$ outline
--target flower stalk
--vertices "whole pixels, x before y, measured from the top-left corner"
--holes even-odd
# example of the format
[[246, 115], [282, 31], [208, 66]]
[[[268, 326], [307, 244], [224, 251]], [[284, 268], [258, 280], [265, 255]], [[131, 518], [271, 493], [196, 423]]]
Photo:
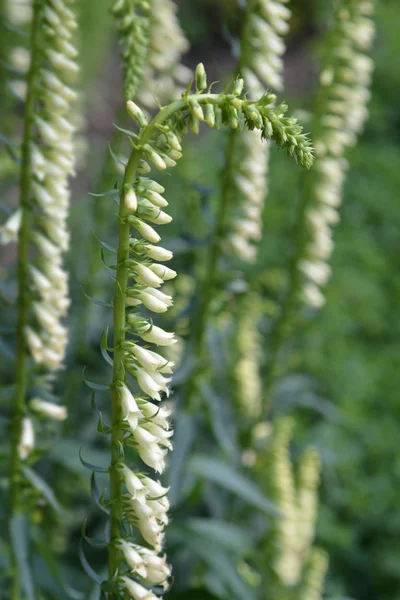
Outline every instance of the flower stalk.
[[[33, 134], [38, 87], [38, 73], [40, 64], [41, 16], [42, 4], [41, 0], [34, 0], [30, 39], [31, 61], [27, 79], [27, 90], [22, 148], [20, 178], [20, 197], [19, 202], [21, 213], [21, 222], [18, 237], [18, 262], [17, 269], [18, 299], [17, 303], [18, 307], [16, 341], [16, 391], [11, 428], [10, 488], [10, 498], [9, 502], [10, 522], [21, 509], [21, 469], [22, 463], [19, 448], [23, 430], [23, 424], [26, 413], [26, 398], [28, 382], [28, 372], [27, 363], [29, 355], [26, 340], [25, 329], [28, 321], [29, 307], [29, 232], [31, 221], [31, 210], [30, 201], [32, 168], [31, 153], [31, 142]], [[21, 591], [21, 575], [16, 557], [12, 555], [12, 562], [14, 574], [11, 595], [11, 600], [19, 600]]]
[[273, 383], [280, 374], [280, 352], [294, 325], [294, 314], [300, 304], [305, 304], [315, 310], [320, 309], [325, 303], [323, 289], [331, 275], [330, 259], [334, 246], [332, 229], [340, 220], [339, 208], [342, 202], [343, 186], [348, 165], [345, 156], [346, 149], [355, 145], [368, 115], [367, 104], [374, 62], [364, 53], [370, 48], [374, 35], [374, 25], [372, 20], [374, 1], [344, 0], [337, 4], [334, 27], [328, 39], [325, 60], [320, 76], [320, 82], [316, 102], [316, 112], [313, 126], [316, 157], [315, 170], [305, 181], [304, 190], [298, 206], [294, 249], [289, 265], [287, 287], [281, 301], [280, 312], [272, 327], [270, 338], [270, 356], [264, 375], [264, 388], [268, 396]]

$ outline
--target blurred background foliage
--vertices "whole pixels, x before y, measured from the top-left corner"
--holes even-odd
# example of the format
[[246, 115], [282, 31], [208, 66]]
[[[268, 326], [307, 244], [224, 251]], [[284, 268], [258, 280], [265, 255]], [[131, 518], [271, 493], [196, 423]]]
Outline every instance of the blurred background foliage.
[[[327, 289], [327, 305], [315, 316], [300, 314], [283, 357], [284, 373], [272, 390], [276, 416], [292, 415], [296, 422], [293, 458], [311, 443], [319, 449], [323, 462], [317, 542], [331, 557], [325, 596], [332, 600], [400, 600], [400, 455], [398, 450], [400, 367], [399, 255], [400, 245], [400, 112], [398, 106], [400, 75], [398, 67], [400, 15], [397, 0], [382, 0], [377, 3], [377, 37], [373, 54], [376, 65], [369, 119], [365, 133], [351, 155], [340, 224], [336, 228], [332, 278]], [[256, 599], [278, 600], [264, 587], [257, 596], [264, 557], [256, 549], [271, 527], [275, 511], [243, 463], [243, 431], [228, 392], [230, 314], [241, 300], [237, 280], [258, 281], [263, 294], [261, 330], [268, 358], [268, 335], [291, 254], [297, 202], [304, 177], [298, 168], [274, 150], [270, 170], [270, 190], [264, 216], [264, 236], [257, 264], [241, 275], [244, 267], [233, 262], [221, 274], [220, 293], [214, 300], [212, 321], [206, 334], [211, 365], [197, 390], [188, 397], [187, 378], [194, 364], [188, 351], [174, 379], [175, 441], [168, 474], [173, 508], [167, 535], [167, 552], [174, 565], [174, 590], [166, 596], [169, 600]], [[93, 233], [112, 244], [114, 233], [110, 228], [114, 208], [107, 197], [96, 199], [87, 194], [108, 189], [116, 177], [107, 157], [107, 143], [119, 150], [120, 142], [112, 124], [120, 121], [122, 99], [118, 54], [106, 0], [79, 2], [85, 123], [81, 167], [74, 186], [71, 220], [72, 242], [68, 260], [71, 277], [72, 308], [70, 318], [72, 333], [67, 364], [56, 389], [71, 414], [62, 432], [57, 432], [51, 453], [40, 462], [36, 470], [46, 479], [63, 509], [55, 514], [48, 502], [33, 515], [43, 532], [37, 536], [36, 572], [43, 590], [42, 598], [64, 598], [54, 557], [60, 558], [62, 576], [92, 600], [98, 597], [90, 588], [77, 556], [82, 522], [87, 518], [90, 535], [102, 537], [103, 519], [90, 500], [90, 477], [78, 459], [80, 445], [88, 461], [108, 465], [108, 451], [96, 429], [96, 415], [81, 375], [85, 365], [90, 379], [107, 383], [108, 372], [99, 352], [100, 335], [112, 316], [103, 308], [89, 303], [81, 292], [108, 301], [112, 283], [105, 270]], [[186, 151], [172, 177], [163, 176], [174, 220], [165, 246], [175, 251], [174, 268], [179, 272], [174, 313], [167, 318], [184, 338], [189, 333], [204, 271], [204, 255], [212, 235], [219, 183], [224, 161], [224, 136], [211, 131], [186, 139]], [[236, 0], [184, 0], [179, 3], [181, 22], [192, 45], [186, 62], [190, 67], [203, 60], [211, 80], [228, 81], [233, 70], [239, 12]], [[284, 96], [291, 108], [306, 111], [312, 108], [320, 45], [330, 14], [328, 3], [312, 0], [292, 2], [294, 14], [287, 52]], [[86, 557], [100, 574], [105, 566], [105, 553], [88, 548]], [[10, 380], [5, 357], [0, 366], [4, 381]], [[98, 393], [97, 403], [107, 411], [107, 398]], [[2, 93], [2, 115], [11, 99]], [[0, 544], [0, 561], [7, 562], [5, 548]], [[4, 322], [10, 318], [6, 303]], [[7, 252], [5, 263], [13, 262]]]

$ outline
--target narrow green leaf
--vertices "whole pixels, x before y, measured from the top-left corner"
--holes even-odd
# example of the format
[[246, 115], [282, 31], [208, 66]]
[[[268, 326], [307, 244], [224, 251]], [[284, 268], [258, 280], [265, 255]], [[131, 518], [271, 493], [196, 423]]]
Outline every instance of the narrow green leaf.
[[14, 352], [4, 341], [0, 340], [0, 355], [4, 355], [2, 356], [5, 357], [9, 360], [13, 360], [15, 356]]
[[66, 584], [61, 573], [53, 552], [49, 544], [40, 539], [38, 534], [33, 536], [33, 541], [39, 553], [47, 566], [55, 581], [66, 594], [73, 600], [84, 600], [84, 594]]
[[205, 518], [192, 518], [183, 522], [182, 527], [194, 532], [198, 535], [210, 540], [210, 543], [214, 542], [221, 546], [233, 551], [243, 551], [251, 545], [251, 538], [248, 531], [233, 523], [219, 519]]
[[237, 566], [223, 549], [215, 544], [210, 544], [210, 541], [192, 533], [181, 531], [183, 545], [187, 547], [205, 562], [208, 566], [230, 590], [233, 598], [240, 600], [255, 600], [255, 595], [253, 590], [243, 581], [238, 572]]
[[122, 160], [116, 155], [112, 149], [111, 145], [109, 142], [108, 146], [110, 154], [116, 163], [126, 167], [127, 162]]
[[104, 540], [98, 540], [87, 536], [86, 531], [87, 521], [86, 519], [83, 523], [81, 533], [82, 537], [91, 547], [101, 549], [105, 548], [107, 546], [107, 542]]
[[100, 586], [102, 582], [102, 579], [93, 569], [88, 562], [85, 555], [83, 548], [83, 539], [81, 539], [79, 543], [79, 549], [78, 554], [83, 568], [92, 581], [96, 582]]
[[104, 391], [109, 389], [109, 385], [99, 384], [96, 383], [89, 380], [85, 378], [84, 374], [86, 367], [85, 367], [82, 374], [83, 379], [85, 383], [88, 387], [97, 391]]
[[116, 267], [115, 265], [109, 265], [106, 263], [104, 255], [104, 250], [102, 246], [101, 249], [101, 261], [104, 267], [108, 269], [109, 270], [115, 271]]
[[257, 486], [250, 480], [237, 471], [230, 465], [213, 457], [199, 454], [192, 457], [188, 464], [187, 468], [190, 473], [206, 480], [209, 480], [233, 493], [249, 504], [269, 514], [275, 515], [279, 514], [277, 508], [268, 500]]
[[84, 290], [82, 286], [81, 287], [82, 292], [87, 299], [94, 304], [100, 306], [107, 308], [112, 308], [113, 306], [113, 304], [112, 303], [108, 303], [94, 298], [88, 295]]
[[109, 514], [109, 510], [104, 506], [104, 498], [106, 494], [107, 490], [104, 490], [102, 494], [101, 495], [96, 482], [95, 474], [96, 473], [92, 472], [91, 479], [91, 494], [92, 498], [99, 509], [103, 512], [108, 515]]
[[102, 473], [107, 473], [108, 469], [104, 467], [98, 466], [90, 463], [84, 460], [82, 456], [82, 446], [79, 451], [79, 458], [83, 466], [92, 471]]
[[101, 433], [107, 434], [111, 433], [112, 430], [110, 426], [106, 425], [103, 422], [103, 418], [102, 413], [100, 410], [99, 412], [97, 428], [97, 431]]
[[27, 519], [25, 515], [16, 515], [11, 518], [10, 525], [10, 535], [13, 552], [20, 572], [22, 576], [22, 586], [28, 600], [35, 600], [35, 595], [32, 575], [28, 559], [29, 551], [29, 541], [28, 537], [29, 533], [29, 528]]
[[89, 192], [88, 194], [91, 196], [96, 197], [104, 197], [118, 195], [119, 193], [118, 189], [113, 188], [105, 191], [101, 193], [93, 193]]
[[103, 357], [106, 362], [112, 367], [113, 367], [113, 359], [109, 356], [108, 351], [109, 350], [108, 343], [108, 332], [109, 328], [107, 327], [105, 331], [103, 333], [101, 339], [100, 346], [100, 350]]
[[135, 138], [133, 139], [138, 139], [138, 134], [128, 129], [123, 128], [119, 126], [114, 123], [114, 127], [119, 131], [123, 133], [124, 133], [130, 137]]
[[48, 502], [53, 509], [58, 512], [62, 512], [63, 510], [59, 504], [52, 489], [50, 487], [42, 478], [41, 476], [29, 467], [25, 466], [23, 469], [23, 473], [33, 486], [33, 487], [39, 491]]
[[114, 253], [118, 253], [117, 252], [116, 248], [106, 243], [101, 240], [100, 239], [92, 229], [92, 233], [95, 238], [102, 247]]
[[19, 147], [19, 145], [16, 141], [9, 138], [3, 134], [0, 133], [0, 141], [9, 146], [15, 146]]

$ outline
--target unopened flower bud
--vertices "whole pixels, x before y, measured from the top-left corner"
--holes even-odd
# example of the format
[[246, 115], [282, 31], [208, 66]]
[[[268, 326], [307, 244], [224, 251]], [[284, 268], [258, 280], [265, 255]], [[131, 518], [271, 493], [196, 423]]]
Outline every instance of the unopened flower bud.
[[137, 210], [138, 204], [136, 194], [133, 188], [129, 188], [127, 192], [125, 194], [124, 199], [125, 207], [130, 211], [134, 212]]
[[207, 78], [205, 70], [204, 65], [203, 63], [199, 63], [196, 68], [195, 73], [195, 78], [197, 91], [201, 92], [207, 88]]
[[130, 116], [135, 120], [136, 120], [140, 127], [142, 128], [147, 126], [148, 122], [143, 112], [133, 101], [129, 100], [126, 105], [127, 111]]

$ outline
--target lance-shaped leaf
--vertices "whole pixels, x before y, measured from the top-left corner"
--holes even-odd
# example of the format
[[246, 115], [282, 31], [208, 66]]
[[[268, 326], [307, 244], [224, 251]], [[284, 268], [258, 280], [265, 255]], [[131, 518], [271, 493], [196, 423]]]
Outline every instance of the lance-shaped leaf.
[[27, 517], [21, 514], [16, 514], [11, 518], [10, 525], [10, 534], [13, 553], [17, 562], [19, 571], [22, 576], [22, 586], [28, 600], [35, 600], [35, 596], [33, 580], [28, 558], [29, 552], [29, 533]]
[[58, 512], [62, 512], [62, 509], [57, 500], [53, 491], [43, 478], [36, 472], [28, 467], [23, 467], [23, 472], [25, 476], [29, 481], [35, 489], [37, 489], [48, 502], [53, 509]]
[[92, 471], [102, 473], [107, 473], [108, 469], [104, 467], [98, 466], [90, 463], [84, 460], [82, 456], [82, 446], [79, 451], [79, 458], [83, 466]]
[[186, 469], [192, 474], [214, 483], [228, 490], [249, 504], [269, 514], [278, 515], [278, 509], [267, 499], [259, 488], [250, 480], [240, 473], [229, 464], [210, 456], [197, 454], [191, 458]]

